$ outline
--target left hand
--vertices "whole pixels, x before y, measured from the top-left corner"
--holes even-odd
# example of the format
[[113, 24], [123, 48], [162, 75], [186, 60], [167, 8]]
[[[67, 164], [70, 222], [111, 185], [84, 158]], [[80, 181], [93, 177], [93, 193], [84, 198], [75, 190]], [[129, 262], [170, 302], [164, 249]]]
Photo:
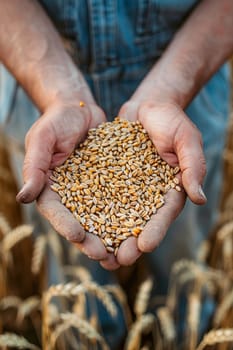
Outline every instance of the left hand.
[[[174, 103], [155, 103], [150, 101], [146, 101], [140, 104], [132, 100], [122, 106], [118, 115], [132, 121], [139, 120], [147, 131], [157, 150], [161, 157], [172, 166], [179, 166], [181, 170], [179, 176], [184, 189], [181, 193], [172, 189], [168, 191], [165, 197], [165, 203], [146, 225], [144, 229], [138, 238], [130, 237], [120, 245], [117, 256], [117, 262], [121, 265], [132, 265], [143, 252], [151, 252], [157, 247], [164, 237], [169, 227], [182, 210], [185, 203], [186, 193], [195, 204], [204, 204], [206, 200], [201, 187], [205, 174], [205, 161], [202, 146], [201, 134], [179, 106]], [[108, 268], [104, 261], [101, 261], [102, 266]]]

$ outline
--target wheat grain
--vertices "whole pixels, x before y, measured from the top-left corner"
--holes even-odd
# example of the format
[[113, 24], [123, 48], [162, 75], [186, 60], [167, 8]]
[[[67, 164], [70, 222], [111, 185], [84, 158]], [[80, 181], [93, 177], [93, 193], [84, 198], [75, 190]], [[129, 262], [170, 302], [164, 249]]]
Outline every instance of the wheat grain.
[[[52, 182], [51, 188], [60, 195], [62, 204], [67, 207], [86, 230], [100, 237], [108, 252], [116, 254], [119, 246], [123, 240], [131, 236], [138, 236], [149, 219], [165, 202], [164, 196], [171, 187], [181, 192], [178, 178], [174, 177], [180, 169], [171, 167], [161, 159], [147, 133], [139, 122], [131, 122], [117, 118], [112, 122], [103, 123], [98, 128], [90, 130], [86, 139], [72, 154], [62, 166], [55, 168], [51, 177]], [[117, 239], [118, 235], [122, 239]]]
[[212, 330], [207, 333], [199, 345], [196, 350], [202, 350], [207, 346], [225, 342], [233, 342], [233, 329], [231, 328], [225, 328], [227, 329], [222, 329]]

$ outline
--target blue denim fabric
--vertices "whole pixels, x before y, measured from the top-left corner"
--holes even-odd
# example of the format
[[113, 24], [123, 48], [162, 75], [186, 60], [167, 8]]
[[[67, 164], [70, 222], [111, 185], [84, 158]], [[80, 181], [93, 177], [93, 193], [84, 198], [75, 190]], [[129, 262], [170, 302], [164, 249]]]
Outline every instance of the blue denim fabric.
[[[116, 116], [122, 104], [128, 100], [149, 70], [161, 55], [177, 30], [199, 1], [191, 0], [139, 0], [131, 1], [119, 0], [115, 1], [93, 0], [41, 0], [40, 2], [63, 37], [68, 40], [72, 49], [70, 53], [76, 63], [82, 71], [98, 103], [105, 111], [110, 120]], [[222, 173], [222, 159], [229, 109], [229, 73], [228, 66], [224, 65], [201, 90], [187, 109], [187, 114], [202, 132], [208, 172], [205, 180], [204, 189], [209, 202], [203, 207], [196, 206], [188, 200], [182, 213], [171, 227], [164, 240], [156, 251], [147, 255], [148, 265], [157, 280], [158, 292], [166, 292], [168, 277], [173, 262], [183, 257], [195, 259], [197, 248], [203, 239], [207, 237], [216, 219], [220, 193]], [[39, 115], [37, 110], [22, 89], [4, 68], [0, 65], [0, 122], [4, 125], [7, 132], [22, 143], [26, 132]], [[98, 271], [97, 277], [106, 281], [111, 278], [109, 273], [96, 267]], [[114, 331], [116, 325], [112, 324], [113, 333], [110, 332], [111, 344], [116, 344], [114, 334], [118, 336], [121, 332], [120, 327], [118, 335]]]

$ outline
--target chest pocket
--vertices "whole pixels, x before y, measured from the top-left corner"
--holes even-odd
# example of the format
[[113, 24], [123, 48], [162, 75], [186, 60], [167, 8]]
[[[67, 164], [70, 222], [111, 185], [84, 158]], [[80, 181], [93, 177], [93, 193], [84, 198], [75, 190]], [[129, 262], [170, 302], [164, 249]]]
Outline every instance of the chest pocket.
[[169, 32], [173, 32], [178, 29], [181, 24], [199, 1], [197, 0], [186, 0], [182, 1], [178, 0], [137, 0], [137, 9], [136, 32], [136, 42], [144, 41], [147, 37], [149, 39], [155, 35], [159, 35], [159, 33]]

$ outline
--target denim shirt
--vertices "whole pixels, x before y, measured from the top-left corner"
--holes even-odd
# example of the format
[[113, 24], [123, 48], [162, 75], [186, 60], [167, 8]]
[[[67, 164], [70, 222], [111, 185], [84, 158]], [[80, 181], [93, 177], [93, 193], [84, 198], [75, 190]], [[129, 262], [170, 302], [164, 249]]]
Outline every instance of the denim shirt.
[[[105, 111], [108, 118], [113, 119], [117, 114], [122, 104], [128, 100], [152, 66], [161, 55], [177, 31], [198, 3], [198, 0], [104, 0], [40, 0], [41, 4], [53, 22], [65, 42], [74, 61], [82, 71], [98, 103]], [[228, 110], [229, 80], [229, 73], [227, 67], [223, 66], [200, 92], [187, 111], [188, 114], [204, 135], [204, 140], [206, 144], [220, 132], [225, 133]], [[17, 85], [15, 81], [4, 68], [0, 66], [0, 121], [4, 122], [8, 119], [9, 128], [13, 128], [12, 124], [14, 120], [14, 128], [19, 133], [22, 128], [22, 118], [28, 118], [22, 133], [31, 125], [38, 116], [38, 112], [21, 89]], [[19, 121], [19, 111], [21, 116]]]

